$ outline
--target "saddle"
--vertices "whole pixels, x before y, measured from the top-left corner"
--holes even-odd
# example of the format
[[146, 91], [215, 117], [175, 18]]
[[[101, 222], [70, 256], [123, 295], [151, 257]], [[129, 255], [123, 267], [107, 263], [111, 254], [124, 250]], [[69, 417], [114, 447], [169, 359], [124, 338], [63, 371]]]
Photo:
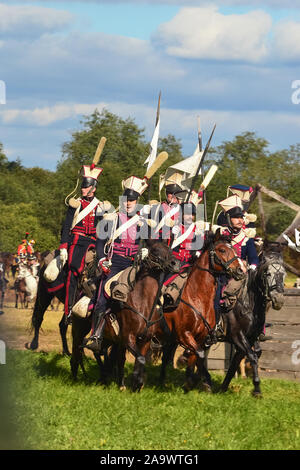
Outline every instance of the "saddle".
[[134, 286], [135, 281], [139, 268], [133, 265], [121, 271], [114, 276], [106, 282], [104, 289], [107, 296], [111, 298], [112, 300], [116, 300], [120, 302], [126, 302], [129, 294], [132, 290]]
[[186, 282], [191, 270], [191, 265], [187, 265], [182, 267], [180, 272], [175, 274], [169, 279], [164, 283], [161, 293], [164, 299], [163, 310], [166, 311], [170, 311], [176, 309], [180, 302], [181, 296], [185, 286]]

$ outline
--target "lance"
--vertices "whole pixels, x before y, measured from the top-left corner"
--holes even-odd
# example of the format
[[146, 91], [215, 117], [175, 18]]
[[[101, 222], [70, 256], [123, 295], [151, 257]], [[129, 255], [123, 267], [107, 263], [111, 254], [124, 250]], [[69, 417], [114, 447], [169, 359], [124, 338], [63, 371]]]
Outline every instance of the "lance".
[[[196, 182], [197, 177], [202, 166], [206, 155], [209, 149], [212, 138], [215, 131], [216, 125], [215, 123], [214, 126], [208, 141], [204, 150], [200, 158], [197, 170], [193, 178], [188, 195], [186, 201], [188, 202], [191, 196], [193, 189], [194, 186]], [[199, 148], [200, 150], [200, 146], [202, 146], [201, 130], [199, 128], [198, 130], [198, 136]]]
[[[160, 108], [161, 94], [161, 90], [159, 93], [157, 109], [156, 114], [155, 129], [154, 134], [156, 130], [159, 122], [160, 116]], [[148, 201], [150, 201], [150, 197], [152, 182], [151, 177], [149, 181], [148, 192]], [[158, 134], [157, 137], [157, 143], [155, 144], [156, 146], [156, 152], [157, 152]], [[150, 168], [149, 163], [151, 163], [152, 162], [148, 162], [148, 169]], [[148, 158], [150, 159], [151, 153], [150, 154]], [[153, 161], [151, 165], [153, 165], [154, 162]]]

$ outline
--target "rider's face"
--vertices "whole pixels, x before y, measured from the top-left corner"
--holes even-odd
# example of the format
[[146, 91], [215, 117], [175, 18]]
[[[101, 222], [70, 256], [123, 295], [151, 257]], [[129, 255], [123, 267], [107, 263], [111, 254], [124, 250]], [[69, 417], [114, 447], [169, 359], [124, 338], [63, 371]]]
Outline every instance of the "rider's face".
[[81, 191], [82, 197], [92, 197], [94, 194], [96, 190], [96, 187], [93, 187], [92, 185], [90, 186], [85, 188], [81, 188]]
[[193, 222], [195, 218], [195, 217], [192, 213], [188, 213], [183, 215], [183, 221], [184, 225], [191, 225]]
[[231, 218], [231, 223], [233, 228], [237, 229], [241, 229], [243, 227], [244, 221], [243, 217], [239, 217], [237, 218]]
[[137, 203], [137, 200], [128, 200], [126, 197], [123, 201], [123, 205], [125, 209], [128, 214], [134, 211], [135, 208]]
[[178, 199], [175, 195], [171, 193], [167, 193], [166, 196], [167, 202], [170, 204], [178, 204]]

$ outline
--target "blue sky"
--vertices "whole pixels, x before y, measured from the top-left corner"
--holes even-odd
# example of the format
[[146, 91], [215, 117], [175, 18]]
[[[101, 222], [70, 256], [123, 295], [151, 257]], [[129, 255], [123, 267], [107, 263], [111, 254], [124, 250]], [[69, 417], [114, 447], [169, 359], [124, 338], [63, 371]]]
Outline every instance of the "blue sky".
[[6, 83], [6, 104], [0, 104], [0, 140], [9, 159], [21, 158], [24, 166], [39, 166], [54, 170], [61, 155], [61, 145], [69, 139], [72, 131], [79, 128], [82, 116], [90, 113], [97, 107], [100, 111], [103, 106], [124, 118], [132, 117], [140, 127], [145, 128], [145, 136], [150, 141], [152, 137], [158, 93], [162, 91], [161, 114], [161, 137], [170, 133], [181, 139], [185, 157], [191, 155], [195, 149], [197, 137], [197, 116], [200, 115], [205, 143], [215, 122], [217, 126], [212, 145], [217, 145], [247, 130], [267, 139], [270, 143], [270, 150], [279, 150], [300, 142], [300, 105], [292, 103], [292, 82], [300, 79], [300, 0], [285, 1], [285, 9], [280, 8], [282, 2], [271, 0], [247, 2], [240, 0], [226, 0], [214, 2], [168, 0], [138, 1], [129, 3], [124, 0], [105, 2], [100, 0], [88, 1], [0, 1], [0, 79]]

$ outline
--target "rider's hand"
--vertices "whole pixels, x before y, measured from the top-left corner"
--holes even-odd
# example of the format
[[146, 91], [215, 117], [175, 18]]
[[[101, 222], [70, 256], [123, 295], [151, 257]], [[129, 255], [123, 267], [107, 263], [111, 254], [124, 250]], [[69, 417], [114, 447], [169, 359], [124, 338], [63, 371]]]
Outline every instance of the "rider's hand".
[[66, 248], [61, 248], [60, 251], [60, 259], [62, 264], [64, 265], [68, 259], [68, 252]]
[[143, 260], [147, 257], [149, 252], [148, 248], [142, 248], [141, 251], [141, 259]]
[[99, 267], [102, 271], [103, 273], [108, 274], [109, 274], [111, 266], [112, 265], [111, 261], [106, 258], [101, 258], [99, 262]]
[[250, 266], [249, 264], [249, 269], [253, 271], [254, 271], [258, 268], [257, 267], [255, 264], [251, 264]]

